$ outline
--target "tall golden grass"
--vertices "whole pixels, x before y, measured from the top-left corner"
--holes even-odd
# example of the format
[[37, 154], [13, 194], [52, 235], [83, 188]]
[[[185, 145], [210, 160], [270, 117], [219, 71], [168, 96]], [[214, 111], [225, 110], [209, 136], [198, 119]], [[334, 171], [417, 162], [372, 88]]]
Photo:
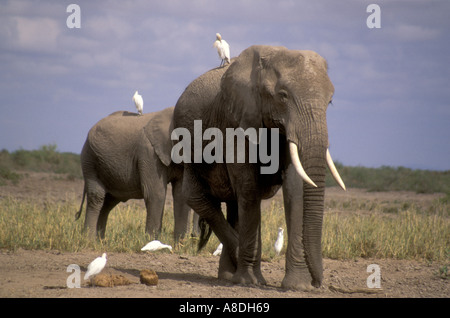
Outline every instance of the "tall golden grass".
[[[336, 208], [337, 202], [326, 202], [326, 212], [324, 216], [322, 245], [324, 258], [349, 259], [363, 257], [406, 259], [426, 259], [432, 261], [448, 261], [450, 257], [450, 225], [448, 200], [438, 200], [425, 210], [414, 205], [392, 203], [392, 209], [386, 209], [386, 204], [380, 206], [373, 202], [343, 202]], [[46, 202], [42, 203], [26, 200], [7, 197], [0, 199], [0, 248], [14, 250], [19, 248], [48, 250], [53, 249], [72, 252], [87, 250], [118, 252], [138, 252], [151, 238], [144, 233], [145, 211], [140, 204], [133, 202], [117, 206], [110, 214], [104, 240], [91, 240], [83, 233], [84, 213], [78, 221], [74, 221], [74, 215], [78, 208], [79, 200], [69, 199], [64, 202]], [[284, 256], [285, 247], [281, 256], [276, 256], [273, 247], [277, 234], [278, 227], [286, 228], [282, 202], [273, 201], [271, 205], [262, 211], [262, 257], [266, 260]], [[173, 207], [168, 206], [165, 212], [160, 240], [173, 246], [176, 253], [193, 255], [197, 253], [197, 239], [189, 236], [178, 244], [173, 241]], [[213, 252], [219, 243], [218, 239], [213, 235], [200, 255], [208, 255]], [[355, 204], [359, 205], [358, 209], [365, 208], [366, 212], [354, 212]], [[287, 242], [287, 231], [285, 231], [285, 246]]]

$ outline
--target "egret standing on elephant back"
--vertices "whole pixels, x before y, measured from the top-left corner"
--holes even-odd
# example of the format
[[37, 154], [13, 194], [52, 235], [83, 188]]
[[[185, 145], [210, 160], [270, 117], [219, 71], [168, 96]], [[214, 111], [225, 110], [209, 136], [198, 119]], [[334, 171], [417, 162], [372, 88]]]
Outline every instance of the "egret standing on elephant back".
[[143, 114], [143, 100], [142, 96], [138, 94], [138, 91], [136, 91], [132, 99], [135, 103], [136, 108], [140, 116], [144, 115]]
[[216, 33], [216, 40], [214, 43], [214, 47], [217, 48], [218, 54], [221, 59], [221, 63], [219, 67], [226, 64], [225, 63], [226, 61], [229, 65], [230, 63], [230, 51], [229, 44], [223, 39], [219, 33]]

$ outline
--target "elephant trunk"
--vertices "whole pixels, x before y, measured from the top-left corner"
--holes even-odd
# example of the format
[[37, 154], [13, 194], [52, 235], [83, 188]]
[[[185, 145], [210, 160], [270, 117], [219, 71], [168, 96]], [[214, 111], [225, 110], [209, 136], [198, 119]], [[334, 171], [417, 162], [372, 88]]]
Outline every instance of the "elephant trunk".
[[[326, 156], [328, 145], [328, 136], [325, 116], [322, 120], [311, 121], [297, 126], [303, 128], [294, 135], [288, 136], [289, 142], [291, 161], [303, 181], [303, 244], [305, 257], [312, 279], [312, 284], [315, 288], [320, 286], [323, 278], [322, 251], [321, 243], [324, 206], [325, 184], [325, 176], [327, 163]], [[297, 144], [299, 149], [297, 150], [292, 144]]]
[[304, 183], [303, 200], [303, 240], [305, 256], [312, 278], [312, 285], [315, 287], [320, 287], [323, 277], [322, 252], [322, 247], [321, 243], [322, 239], [322, 228], [324, 208], [325, 180], [325, 164], [323, 160], [314, 159], [314, 163], [308, 163], [308, 160], [305, 160], [305, 166], [308, 172], [316, 183], [317, 187]]

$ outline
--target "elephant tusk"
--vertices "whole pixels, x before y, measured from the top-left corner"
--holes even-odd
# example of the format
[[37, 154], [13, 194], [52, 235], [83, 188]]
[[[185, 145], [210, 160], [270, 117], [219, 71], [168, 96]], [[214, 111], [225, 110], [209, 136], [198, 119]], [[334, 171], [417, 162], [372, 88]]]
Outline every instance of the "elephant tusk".
[[346, 187], [339, 174], [335, 166], [330, 154], [329, 149], [327, 149], [326, 156], [326, 160], [329, 168], [335, 180], [344, 191], [346, 191]]
[[291, 159], [294, 166], [297, 172], [302, 178], [304, 181], [311, 185], [315, 187], [317, 187], [317, 186], [308, 176], [303, 168], [299, 158], [298, 152], [298, 148], [296, 144], [290, 141], [289, 142], [289, 146]]

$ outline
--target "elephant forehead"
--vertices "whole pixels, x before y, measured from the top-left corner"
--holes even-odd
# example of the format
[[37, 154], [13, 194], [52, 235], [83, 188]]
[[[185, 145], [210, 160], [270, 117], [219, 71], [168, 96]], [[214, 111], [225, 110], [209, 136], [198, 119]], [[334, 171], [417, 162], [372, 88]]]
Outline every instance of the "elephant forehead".
[[324, 58], [316, 52], [311, 50], [299, 50], [299, 51], [303, 57], [304, 56], [307, 60], [308, 59], [324, 60]]
[[303, 78], [309, 81], [321, 78], [327, 77], [327, 61], [317, 53], [313, 51], [305, 50], [289, 50], [280, 55], [277, 61], [282, 64], [274, 64], [278, 65], [279, 77], [283, 77], [286, 79], [297, 81], [299, 78]]
[[326, 71], [328, 70], [328, 67], [327, 62], [324, 58], [314, 51], [306, 50], [302, 50], [304, 51], [300, 51], [304, 59], [305, 66], [310, 69], [313, 69], [320, 68]]

